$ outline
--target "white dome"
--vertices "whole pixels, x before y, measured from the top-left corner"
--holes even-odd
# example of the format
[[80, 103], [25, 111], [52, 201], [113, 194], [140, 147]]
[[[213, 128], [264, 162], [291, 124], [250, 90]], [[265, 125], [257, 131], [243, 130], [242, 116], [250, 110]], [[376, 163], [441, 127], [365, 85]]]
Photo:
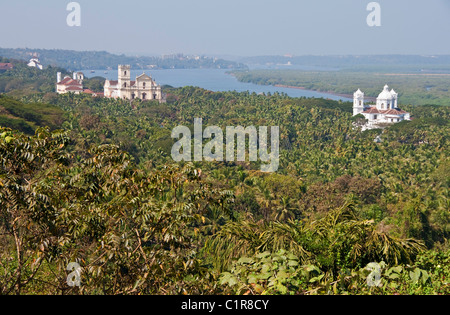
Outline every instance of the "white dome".
[[385, 85], [384, 90], [379, 94], [378, 99], [385, 100], [390, 100], [394, 98], [394, 97], [389, 90], [389, 89], [388, 85]]

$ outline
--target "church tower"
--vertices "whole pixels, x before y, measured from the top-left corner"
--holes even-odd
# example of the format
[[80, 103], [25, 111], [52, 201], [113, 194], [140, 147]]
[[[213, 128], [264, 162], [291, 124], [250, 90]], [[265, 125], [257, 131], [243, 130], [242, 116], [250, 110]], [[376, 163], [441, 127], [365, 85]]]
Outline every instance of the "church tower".
[[363, 112], [364, 112], [365, 107], [364, 102], [364, 94], [359, 88], [354, 94], [353, 112], [353, 116], [355, 116]]
[[398, 92], [397, 94], [393, 88], [391, 91], [392, 92], [390, 92], [392, 96], [394, 101], [393, 100], [393, 104], [392, 108], [394, 109], [398, 108]]
[[119, 88], [129, 88], [130, 86], [130, 76], [131, 78], [130, 71], [130, 65], [119, 65], [118, 68], [118, 78]]

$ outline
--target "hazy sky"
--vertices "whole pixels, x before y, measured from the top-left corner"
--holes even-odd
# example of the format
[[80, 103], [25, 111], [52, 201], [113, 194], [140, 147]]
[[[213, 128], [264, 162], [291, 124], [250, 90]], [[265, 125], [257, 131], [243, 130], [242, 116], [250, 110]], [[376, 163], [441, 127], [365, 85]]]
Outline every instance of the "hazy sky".
[[115, 53], [158, 55], [173, 53], [246, 56], [291, 54], [295, 55], [360, 54], [450, 54], [450, 0], [377, 0], [381, 7], [381, 27], [369, 27], [366, 22], [369, 12], [365, 9], [371, 0], [207, 0], [129, 0], [125, 1], [107, 0], [77, 0], [81, 7], [81, 27], [69, 27], [65, 21], [69, 12], [65, 9], [70, 0], [0, 0], [0, 48], [33, 48], [87, 50], [104, 50]]

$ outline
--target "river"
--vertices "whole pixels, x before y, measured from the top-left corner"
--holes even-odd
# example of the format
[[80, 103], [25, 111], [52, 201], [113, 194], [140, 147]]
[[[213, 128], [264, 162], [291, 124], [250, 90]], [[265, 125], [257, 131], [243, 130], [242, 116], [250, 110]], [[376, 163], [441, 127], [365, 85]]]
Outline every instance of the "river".
[[[132, 80], [143, 73], [150, 75], [159, 85], [169, 85], [174, 87], [195, 86], [213, 91], [235, 91], [239, 92], [248, 91], [251, 93], [285, 93], [291, 97], [323, 98], [335, 100], [352, 101], [351, 99], [345, 97], [332, 94], [294, 88], [259, 85], [251, 83], [246, 83], [240, 82], [233, 76], [225, 73], [230, 70], [216, 69], [171, 69], [167, 70], [131, 70], [131, 76]], [[105, 77], [110, 80], [117, 80], [117, 70], [95, 70], [95, 73], [90, 70], [81, 70], [88, 79], [97, 76]]]

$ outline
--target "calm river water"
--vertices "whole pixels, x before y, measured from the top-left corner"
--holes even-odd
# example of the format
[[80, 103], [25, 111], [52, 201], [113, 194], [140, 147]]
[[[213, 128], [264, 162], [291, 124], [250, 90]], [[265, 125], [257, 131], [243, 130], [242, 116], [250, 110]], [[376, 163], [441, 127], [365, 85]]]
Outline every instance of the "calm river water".
[[[276, 93], [274, 92], [285, 93], [291, 97], [326, 98], [336, 100], [351, 101], [351, 99], [331, 94], [299, 89], [270, 86], [257, 85], [252, 83], [244, 83], [240, 82], [233, 76], [226, 73], [229, 70], [215, 69], [172, 69], [168, 70], [131, 70], [131, 80], [135, 80], [135, 77], [144, 73], [151, 76], [159, 85], [169, 85], [174, 87], [195, 86], [214, 91], [235, 91], [239, 92], [248, 91], [251, 93]], [[89, 78], [96, 76], [101, 76], [111, 80], [117, 80], [117, 70], [96, 70], [94, 73], [89, 70], [80, 70]]]

